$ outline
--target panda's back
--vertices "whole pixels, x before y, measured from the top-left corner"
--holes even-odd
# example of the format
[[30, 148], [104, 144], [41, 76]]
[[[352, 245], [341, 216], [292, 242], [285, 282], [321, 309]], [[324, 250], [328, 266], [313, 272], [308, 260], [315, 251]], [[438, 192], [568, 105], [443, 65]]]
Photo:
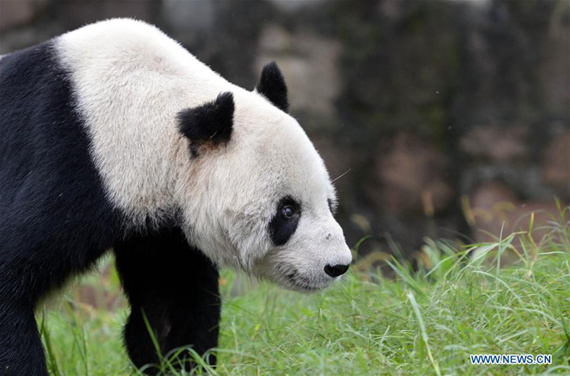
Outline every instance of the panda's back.
[[[54, 244], [53, 237], [61, 237], [58, 247], [64, 252], [74, 249], [91, 249], [97, 252], [109, 246], [112, 236], [113, 210], [105, 196], [100, 177], [89, 153], [90, 141], [81, 118], [75, 110], [69, 75], [58, 61], [53, 40], [39, 45], [4, 56], [0, 60], [0, 160], [0, 270], [3, 253], [23, 250], [34, 253], [50, 252], [44, 248], [47, 243]], [[96, 236], [81, 236], [92, 229]], [[49, 242], [44, 238], [48, 235], [53, 239]]]

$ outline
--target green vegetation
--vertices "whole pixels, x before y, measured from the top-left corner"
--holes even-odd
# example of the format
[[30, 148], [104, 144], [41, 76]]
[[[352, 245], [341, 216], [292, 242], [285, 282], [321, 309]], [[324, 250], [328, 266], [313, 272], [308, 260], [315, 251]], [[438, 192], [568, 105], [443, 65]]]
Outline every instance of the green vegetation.
[[[492, 244], [479, 244], [465, 247], [427, 240], [419, 264], [429, 266], [416, 271], [394, 260], [390, 263], [398, 277], [391, 279], [378, 275], [349, 274], [344, 280], [323, 293], [304, 295], [263, 284], [256, 287], [233, 273], [225, 272], [221, 281], [224, 300], [220, 347], [218, 351], [219, 367], [201, 370], [201, 374], [238, 375], [423, 375], [570, 374], [570, 229], [564, 212], [557, 222], [565, 225], [553, 223], [549, 233], [537, 244], [530, 234], [513, 234]], [[47, 347], [49, 367], [53, 375], [135, 375], [121, 346], [121, 326], [128, 312], [123, 308], [117, 312], [87, 308], [63, 299], [56, 308], [45, 310], [42, 330]], [[469, 354], [553, 354], [552, 365], [471, 365]], [[517, 261], [508, 265], [500, 265], [509, 253], [516, 256]], [[246, 292], [236, 297], [232, 292], [237, 286]], [[119, 289], [114, 276], [109, 288]]]

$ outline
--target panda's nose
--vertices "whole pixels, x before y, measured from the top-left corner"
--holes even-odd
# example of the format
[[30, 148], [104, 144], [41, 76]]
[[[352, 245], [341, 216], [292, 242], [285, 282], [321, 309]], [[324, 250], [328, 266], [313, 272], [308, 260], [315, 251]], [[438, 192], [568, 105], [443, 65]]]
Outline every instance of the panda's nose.
[[348, 270], [349, 266], [349, 265], [338, 264], [336, 265], [326, 265], [324, 269], [325, 273], [330, 276], [334, 278], [339, 276], [343, 274]]

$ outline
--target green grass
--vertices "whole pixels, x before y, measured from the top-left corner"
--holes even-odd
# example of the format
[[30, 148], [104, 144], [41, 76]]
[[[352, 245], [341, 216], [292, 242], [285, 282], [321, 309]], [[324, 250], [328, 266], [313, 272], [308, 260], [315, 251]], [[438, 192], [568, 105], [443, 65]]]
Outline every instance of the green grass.
[[[469, 375], [570, 374], [570, 231], [564, 218], [565, 227], [553, 224], [550, 234], [538, 244], [527, 234], [511, 235], [493, 244], [481, 244], [465, 247], [427, 240], [422, 255], [423, 264], [430, 266], [416, 271], [394, 260], [390, 261], [397, 278], [389, 279], [377, 273], [350, 273], [332, 288], [322, 293], [303, 295], [264, 284], [256, 287], [231, 272], [225, 271], [222, 278], [223, 316], [218, 357], [219, 365], [215, 370], [206, 368], [202, 374], [237, 375]], [[56, 308], [45, 311], [42, 331], [46, 342], [50, 371], [54, 375], [136, 375], [121, 345], [121, 326], [127, 314], [125, 309], [113, 312], [83, 308], [63, 299]], [[470, 365], [469, 354], [553, 354], [552, 365]], [[517, 261], [508, 265], [501, 265], [507, 254], [515, 255]], [[231, 288], [237, 285], [246, 292], [234, 297]]]

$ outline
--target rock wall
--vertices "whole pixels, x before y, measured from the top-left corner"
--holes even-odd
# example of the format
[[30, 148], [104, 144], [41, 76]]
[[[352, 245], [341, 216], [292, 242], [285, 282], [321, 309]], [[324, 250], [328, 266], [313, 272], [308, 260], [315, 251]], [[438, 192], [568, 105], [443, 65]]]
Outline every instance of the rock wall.
[[475, 240], [482, 240], [480, 228], [497, 235], [504, 221], [519, 223], [529, 208], [533, 210], [553, 210], [554, 195], [567, 202], [570, 197], [570, 13], [567, 0], [489, 0], [475, 1], [345, 0], [291, 1], [284, 0], [214, 1], [162, 0], [112, 1], [0, 0], [0, 55], [31, 45], [90, 22], [111, 17], [134, 17], [157, 24], [215, 70], [239, 85], [253, 88], [262, 65], [272, 60], [278, 61], [290, 85], [291, 113], [298, 118], [324, 157], [337, 186], [341, 202], [339, 217], [351, 245], [367, 234], [374, 236], [361, 251], [402, 249], [406, 253], [418, 249], [425, 236], [455, 238], [463, 234]]

